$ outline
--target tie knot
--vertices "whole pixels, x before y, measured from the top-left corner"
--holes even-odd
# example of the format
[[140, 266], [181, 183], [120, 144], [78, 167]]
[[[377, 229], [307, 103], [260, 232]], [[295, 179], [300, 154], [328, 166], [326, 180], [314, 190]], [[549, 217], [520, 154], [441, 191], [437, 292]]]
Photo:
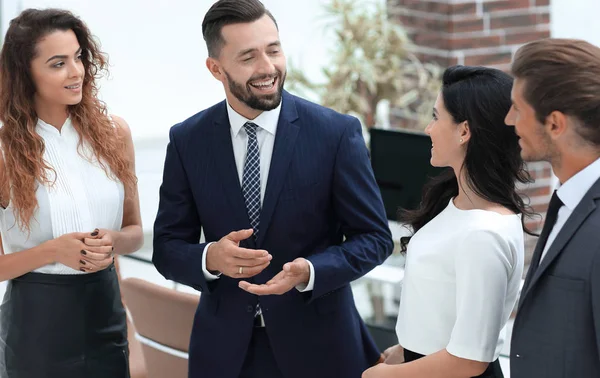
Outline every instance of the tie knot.
[[246, 132], [249, 136], [255, 136], [256, 134], [257, 129], [259, 126], [254, 123], [250, 122], [246, 122], [244, 125], [244, 128]]
[[549, 209], [550, 209], [554, 211], [558, 211], [558, 210], [563, 204], [562, 200], [561, 200], [557, 194], [557, 192], [556, 190], [554, 191], [549, 204]]
[[557, 192], [555, 189], [552, 196], [547, 210], [546, 217], [546, 222], [553, 226], [556, 221], [557, 215], [558, 215], [558, 211], [563, 204], [562, 200], [561, 200], [557, 194]]

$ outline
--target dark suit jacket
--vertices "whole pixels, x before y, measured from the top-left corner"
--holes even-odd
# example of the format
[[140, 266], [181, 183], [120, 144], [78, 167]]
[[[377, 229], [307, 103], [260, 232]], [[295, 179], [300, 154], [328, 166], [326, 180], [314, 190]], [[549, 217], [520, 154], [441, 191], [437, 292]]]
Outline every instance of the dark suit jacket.
[[600, 377], [600, 180], [598, 180], [587, 193], [562, 228], [533, 276], [526, 278], [526, 283], [522, 291], [519, 307], [514, 324], [511, 346], [511, 378], [530, 378], [534, 377], [553, 378], [585, 378]]
[[251, 228], [249, 222], [234, 160], [226, 103], [222, 102], [171, 128], [160, 195], [160, 203], [154, 231], [154, 265], [166, 278], [188, 285], [202, 292], [193, 328], [190, 347], [190, 377], [214, 378], [233, 378], [239, 376], [253, 328], [254, 309], [259, 300], [265, 317], [266, 328], [277, 363], [285, 376], [291, 378], [360, 377], [362, 372], [377, 361], [379, 354], [356, 309], [349, 283], [365, 274], [389, 256], [393, 245], [378, 187], [374, 178], [358, 120], [314, 104], [284, 92], [264, 201], [260, 218], [260, 232], [257, 240], [247, 240], [245, 247], [269, 250], [273, 257], [270, 266], [251, 280], [261, 285], [281, 271], [283, 264], [301, 256], [310, 260], [315, 268], [315, 286], [311, 292], [301, 293], [294, 289], [282, 296], [257, 297], [238, 288], [239, 280], [223, 276], [216, 281], [206, 282], [202, 272], [202, 257], [205, 243], [198, 244], [202, 226], [207, 242], [216, 241], [232, 231]]

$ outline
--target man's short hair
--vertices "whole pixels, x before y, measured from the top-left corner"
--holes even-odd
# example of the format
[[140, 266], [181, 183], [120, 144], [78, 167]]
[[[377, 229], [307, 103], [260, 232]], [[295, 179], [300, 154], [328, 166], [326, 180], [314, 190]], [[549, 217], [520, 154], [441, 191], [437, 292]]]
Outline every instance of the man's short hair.
[[239, 23], [248, 23], [256, 21], [261, 18], [266, 14], [271, 18], [277, 27], [276, 19], [272, 15], [259, 0], [219, 0], [211, 6], [203, 21], [202, 26], [203, 37], [206, 43], [208, 51], [210, 57], [217, 58], [221, 50], [225, 43], [222, 33], [222, 28], [227, 25]]
[[545, 123], [547, 116], [554, 111], [559, 111], [576, 119], [580, 125], [575, 130], [583, 139], [596, 146], [600, 146], [600, 48], [582, 40], [549, 38], [539, 40], [526, 44], [517, 51], [512, 66], [512, 73], [515, 78], [523, 80], [524, 84], [523, 97], [535, 109], [536, 117], [541, 123]]

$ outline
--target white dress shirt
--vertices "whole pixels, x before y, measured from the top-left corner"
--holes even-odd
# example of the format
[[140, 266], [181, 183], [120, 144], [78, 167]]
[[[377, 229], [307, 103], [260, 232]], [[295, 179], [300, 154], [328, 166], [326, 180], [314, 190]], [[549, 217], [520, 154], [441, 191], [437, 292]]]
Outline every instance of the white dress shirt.
[[558, 234], [570, 216], [582, 199], [592, 186], [600, 177], [600, 158], [573, 176], [558, 188], [557, 195], [564, 204], [559, 209], [556, 222], [548, 237], [546, 244], [541, 257], [541, 262]]
[[[277, 127], [281, 110], [281, 102], [277, 108], [270, 111], [263, 111], [259, 116], [252, 120], [247, 119], [238, 113], [227, 102], [227, 109], [230, 126], [231, 136], [235, 162], [241, 186], [242, 184], [244, 166], [247, 150], [248, 136], [243, 126], [246, 122], [251, 122], [259, 126], [256, 131], [259, 150], [260, 161], [261, 207], [264, 206], [264, 199], [271, 162]], [[206, 260], [208, 247], [213, 243], [208, 243], [205, 248], [203, 258], [202, 267], [204, 275], [207, 281], [212, 281], [218, 279], [220, 275], [211, 274], [206, 268]], [[307, 285], [301, 285], [297, 286], [298, 290], [303, 292], [312, 290], [314, 286], [314, 267], [311, 262], [307, 260], [310, 268], [310, 277]]]

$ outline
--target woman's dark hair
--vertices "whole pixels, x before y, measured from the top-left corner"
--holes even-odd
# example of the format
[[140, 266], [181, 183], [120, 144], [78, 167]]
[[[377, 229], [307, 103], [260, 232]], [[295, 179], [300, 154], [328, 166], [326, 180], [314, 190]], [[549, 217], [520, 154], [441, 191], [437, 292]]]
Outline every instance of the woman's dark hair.
[[271, 18], [277, 28], [277, 23], [274, 17], [259, 0], [220, 0], [213, 4], [206, 14], [202, 24], [203, 37], [206, 43], [209, 56], [215, 58], [219, 56], [221, 49], [225, 43], [221, 32], [223, 27], [231, 24], [248, 23], [254, 22], [267, 15]]
[[[511, 106], [512, 77], [500, 70], [483, 67], [455, 66], [445, 70], [443, 77], [443, 85], [441, 93], [446, 108], [455, 123], [468, 122], [471, 136], [467, 143], [466, 154], [462, 168], [466, 173], [466, 183], [475, 193], [488, 201], [501, 205], [514, 212], [523, 214], [522, 222], [524, 231], [533, 234], [525, 225], [525, 218], [533, 214], [531, 207], [525, 204], [523, 198], [517, 193], [516, 182], [526, 183], [532, 181], [530, 176], [520, 155], [520, 147], [513, 127], [509, 127], [503, 122]], [[460, 194], [456, 174], [449, 168], [424, 185], [422, 201], [416, 210], [399, 210], [399, 221], [412, 228], [412, 233], [416, 232], [446, 208], [451, 198]], [[401, 248], [405, 253], [410, 237], [402, 237]]]

